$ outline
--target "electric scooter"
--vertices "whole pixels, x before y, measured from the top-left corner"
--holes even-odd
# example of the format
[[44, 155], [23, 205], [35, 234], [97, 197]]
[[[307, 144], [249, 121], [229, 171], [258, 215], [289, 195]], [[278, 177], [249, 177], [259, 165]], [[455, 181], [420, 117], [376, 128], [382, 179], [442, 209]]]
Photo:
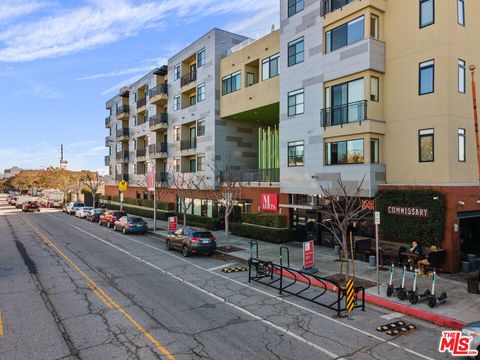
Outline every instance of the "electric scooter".
[[393, 278], [394, 268], [394, 264], [391, 265], [390, 274], [389, 283], [387, 289], [386, 294], [389, 298], [390, 297], [393, 295], [394, 291]]
[[390, 297], [395, 294], [401, 300], [405, 300], [407, 297], [407, 292], [405, 288], [406, 272], [406, 266], [403, 267], [402, 282], [400, 287], [394, 288], [393, 281], [393, 279], [394, 265], [392, 264], [390, 275], [390, 278], [389, 285], [387, 288], [387, 296]]
[[431, 308], [433, 308], [442, 304], [446, 302], [447, 296], [446, 292], [442, 292], [439, 297], [436, 297], [435, 292], [436, 275], [436, 271], [433, 272], [432, 283], [432, 289], [428, 304]]
[[414, 271], [413, 282], [412, 290], [409, 290], [407, 293], [407, 297], [410, 302], [410, 303], [414, 304], [418, 302], [418, 294], [417, 283], [418, 269], [415, 269]]

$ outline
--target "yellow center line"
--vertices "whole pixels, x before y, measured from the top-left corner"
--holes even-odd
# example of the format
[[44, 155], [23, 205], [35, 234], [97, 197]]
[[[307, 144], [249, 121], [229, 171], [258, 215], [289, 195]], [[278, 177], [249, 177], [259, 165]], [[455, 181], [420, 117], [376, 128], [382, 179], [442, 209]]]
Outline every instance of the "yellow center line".
[[0, 337], [3, 337], [4, 333], [3, 326], [3, 320], [2, 313], [0, 310]]
[[113, 307], [111, 303], [101, 294], [99, 292], [95, 287], [95, 286], [88, 284], [88, 286], [93, 293], [106, 305], [109, 310], [113, 309]]
[[112, 306], [116, 309], [136, 327], [156, 348], [170, 360], [175, 360], [175, 357], [163, 346], [145, 329], [129, 314], [117, 303], [109, 296], [84, 272], [66, 255], [46, 236], [29, 221], [21, 217], [21, 220], [34, 230], [45, 243], [45, 244], [53, 249], [62, 257], [81, 275], [85, 278], [90, 289], [95, 292], [100, 299], [108, 306]]

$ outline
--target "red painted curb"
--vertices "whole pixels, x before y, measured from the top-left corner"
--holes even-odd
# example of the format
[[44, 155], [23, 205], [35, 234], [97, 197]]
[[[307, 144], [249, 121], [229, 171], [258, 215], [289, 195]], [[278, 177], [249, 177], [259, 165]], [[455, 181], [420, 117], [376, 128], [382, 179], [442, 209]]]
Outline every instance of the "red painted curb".
[[[401, 304], [373, 295], [365, 293], [365, 301], [374, 305], [388, 309], [397, 312], [425, 321], [444, 327], [460, 330], [465, 323], [461, 321], [424, 310]], [[282, 273], [286, 277], [307, 283], [307, 280], [301, 276], [296, 276], [285, 271]], [[312, 277], [304, 275], [310, 279], [312, 285], [324, 288], [325, 284]], [[328, 291], [336, 291], [337, 287], [327, 282], [326, 287]], [[276, 269], [273, 271], [278, 274], [281, 273]]]

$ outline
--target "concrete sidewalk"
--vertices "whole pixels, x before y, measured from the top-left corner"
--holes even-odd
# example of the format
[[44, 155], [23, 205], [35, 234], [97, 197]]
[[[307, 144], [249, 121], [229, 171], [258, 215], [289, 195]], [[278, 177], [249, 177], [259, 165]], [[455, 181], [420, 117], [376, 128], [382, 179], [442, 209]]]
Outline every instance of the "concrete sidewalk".
[[[436, 292], [437, 296], [443, 291], [447, 292], [448, 298], [446, 303], [432, 309], [426, 303], [422, 303], [414, 305], [410, 304], [408, 300], [402, 301], [395, 297], [387, 298], [386, 291], [389, 279], [389, 271], [380, 271], [380, 294], [377, 294], [377, 288], [373, 287], [366, 290], [368, 302], [399, 312], [441, 325], [456, 328], [461, 327], [462, 323], [480, 320], [480, 295], [467, 293], [467, 282], [456, 280], [458, 276], [446, 274], [437, 275]], [[280, 246], [287, 246], [290, 254], [290, 267], [296, 269], [302, 269], [303, 265], [302, 243], [275, 244], [258, 241], [259, 259], [279, 263], [280, 251]], [[319, 271], [316, 275], [324, 277], [339, 273], [340, 265], [332, 248], [317, 246], [315, 250], [315, 266]], [[249, 244], [251, 240], [230, 234], [230, 245], [242, 249], [234, 252], [229, 252], [228, 255], [247, 261], [250, 257]], [[365, 262], [355, 260], [355, 276], [376, 283], [376, 269]], [[417, 284], [420, 294], [426, 289], [431, 289], [431, 279], [427, 277], [419, 277]], [[157, 221], [157, 231], [153, 232], [157, 236], [164, 237], [168, 234], [166, 221]], [[225, 246], [225, 231], [211, 231], [217, 239], [217, 246]], [[394, 286], [400, 286], [402, 273], [401, 269], [397, 268], [395, 272], [394, 281]], [[413, 277], [413, 272], [408, 272], [406, 283], [407, 290], [412, 289]], [[149, 223], [149, 227], [153, 229], [153, 219], [144, 219]], [[287, 266], [287, 260], [284, 254], [283, 264]]]

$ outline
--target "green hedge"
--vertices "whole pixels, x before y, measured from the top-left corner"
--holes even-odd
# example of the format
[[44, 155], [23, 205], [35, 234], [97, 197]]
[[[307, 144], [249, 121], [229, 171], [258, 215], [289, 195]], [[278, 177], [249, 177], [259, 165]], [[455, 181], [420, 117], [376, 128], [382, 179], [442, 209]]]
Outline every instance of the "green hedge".
[[258, 212], [254, 213], [242, 213], [242, 221], [246, 223], [276, 228], [286, 228], [287, 221], [286, 216], [276, 213], [267, 213]]
[[243, 237], [264, 241], [278, 244], [293, 241], [295, 234], [293, 230], [289, 229], [268, 228], [254, 225], [245, 224], [231, 223], [229, 227], [232, 234]]
[[[154, 205], [154, 203], [153, 199], [140, 199], [124, 198], [124, 204], [127, 204], [139, 206], [151, 208], [153, 209]], [[158, 203], [157, 204], [157, 209], [167, 211], [174, 211], [175, 207], [175, 204], [171, 203], [164, 203], [160, 202]], [[110, 195], [108, 196], [104, 195], [99, 198], [106, 200], [117, 202], [120, 202], [120, 197], [115, 195], [111, 196]]]
[[[384, 240], [406, 243], [410, 243], [415, 240], [422, 246], [440, 245], [444, 237], [445, 211], [446, 202], [444, 194], [440, 192], [431, 190], [383, 190], [378, 192], [377, 209], [381, 214], [380, 234]], [[429, 210], [429, 217], [425, 218], [401, 216], [392, 216], [387, 214], [387, 210], [388, 206], [401, 206], [425, 208]]]
[[[153, 210], [130, 207], [128, 205], [124, 205], [123, 208], [127, 213], [138, 216], [153, 219], [154, 214]], [[159, 211], [157, 211], [157, 219], [160, 220], [167, 221], [169, 216], [175, 216], [175, 213], [171, 212]], [[113, 210], [119, 210], [120, 206], [119, 205], [111, 204], [107, 204], [107, 208]]]
[[[187, 215], [187, 226], [198, 227], [207, 228], [205, 229], [213, 230], [217, 229], [220, 221], [219, 219], [212, 218], [199, 216], [197, 215]], [[178, 222], [183, 224], [183, 214], [177, 214], [178, 218]]]

